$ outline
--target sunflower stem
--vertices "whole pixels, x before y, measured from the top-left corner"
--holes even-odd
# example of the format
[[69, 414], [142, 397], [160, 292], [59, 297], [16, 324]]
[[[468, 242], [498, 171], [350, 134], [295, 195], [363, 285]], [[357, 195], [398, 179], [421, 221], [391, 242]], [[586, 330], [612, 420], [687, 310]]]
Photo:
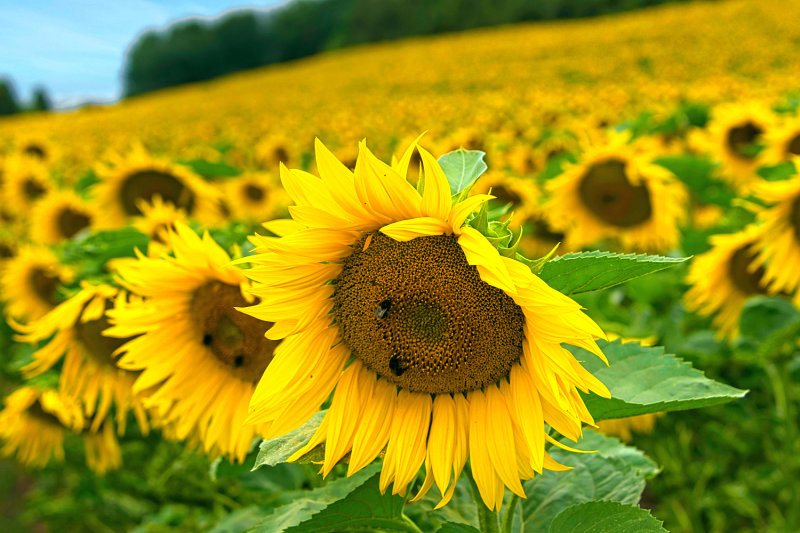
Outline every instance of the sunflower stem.
[[402, 518], [408, 528], [408, 532], [409, 531], [413, 533], [423, 533], [423, 531], [407, 516], [403, 514]]
[[513, 493], [509, 502], [508, 507], [505, 513], [502, 518], [501, 527], [501, 533], [511, 533], [513, 525], [515, 515], [519, 500], [519, 496]]
[[498, 524], [499, 514], [493, 511], [486, 506], [480, 494], [479, 490], [471, 472], [471, 467], [465, 468], [466, 476], [470, 483], [472, 495], [476, 505], [478, 516], [480, 529], [482, 533], [501, 533]]

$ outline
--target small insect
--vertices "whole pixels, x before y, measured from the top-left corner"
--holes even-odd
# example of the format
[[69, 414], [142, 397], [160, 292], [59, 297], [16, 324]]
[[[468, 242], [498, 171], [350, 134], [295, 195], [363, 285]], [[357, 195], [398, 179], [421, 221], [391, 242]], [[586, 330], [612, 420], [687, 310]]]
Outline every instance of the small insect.
[[398, 377], [402, 375], [407, 369], [407, 365], [403, 363], [399, 356], [393, 355], [389, 362], [389, 367], [391, 371], [394, 375]]
[[384, 318], [386, 314], [389, 310], [391, 306], [391, 300], [388, 299], [381, 302], [380, 303], [378, 308], [375, 313], [376, 318]]

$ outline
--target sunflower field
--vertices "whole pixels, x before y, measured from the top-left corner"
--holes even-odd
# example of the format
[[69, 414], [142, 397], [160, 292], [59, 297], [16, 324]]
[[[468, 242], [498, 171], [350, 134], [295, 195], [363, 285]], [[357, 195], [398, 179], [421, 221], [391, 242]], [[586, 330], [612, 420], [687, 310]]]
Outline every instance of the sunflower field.
[[514, 25], [355, 47], [75, 111], [18, 115], [0, 120], [0, 531], [265, 532], [401, 531], [446, 533], [800, 531], [800, 92], [800, 2], [725, 0], [672, 4], [594, 19]]

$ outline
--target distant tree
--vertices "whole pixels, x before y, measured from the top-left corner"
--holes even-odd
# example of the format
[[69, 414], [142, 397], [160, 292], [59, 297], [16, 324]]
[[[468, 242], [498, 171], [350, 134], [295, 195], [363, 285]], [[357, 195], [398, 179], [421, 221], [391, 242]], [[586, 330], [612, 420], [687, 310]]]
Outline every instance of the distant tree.
[[38, 87], [34, 89], [32, 98], [31, 109], [34, 111], [48, 111], [52, 109], [52, 103], [46, 90], [44, 87]]
[[9, 115], [17, 113], [21, 110], [20, 109], [11, 80], [7, 79], [0, 79], [0, 115]]

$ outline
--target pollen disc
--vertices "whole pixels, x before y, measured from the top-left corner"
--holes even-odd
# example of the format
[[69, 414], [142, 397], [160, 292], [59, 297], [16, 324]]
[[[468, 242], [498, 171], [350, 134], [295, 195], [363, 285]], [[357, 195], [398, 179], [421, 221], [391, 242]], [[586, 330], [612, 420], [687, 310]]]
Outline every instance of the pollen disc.
[[199, 287], [195, 292], [191, 304], [191, 312], [198, 329], [198, 340], [222, 363], [228, 367], [233, 375], [244, 381], [257, 383], [273, 357], [273, 352], [278, 342], [264, 338], [265, 331], [273, 325], [259, 320], [234, 309], [249, 304], [241, 294], [239, 286], [213, 281]]
[[185, 209], [190, 215], [193, 211], [195, 200], [193, 192], [177, 178], [167, 173], [154, 170], [146, 170], [133, 173], [126, 177], [120, 189], [120, 202], [126, 214], [130, 216], [143, 215], [137, 204], [137, 200], [142, 199], [151, 203], [157, 194], [166, 202], [171, 203], [177, 207]]
[[790, 214], [790, 222], [793, 228], [796, 241], [800, 243], [800, 195], [793, 201], [792, 208]]
[[368, 243], [366, 235], [355, 244], [353, 254], [345, 260], [334, 293], [335, 317], [347, 347], [372, 371], [411, 392], [430, 393], [462, 392], [479, 389], [506, 376], [522, 354], [524, 316], [521, 309], [502, 291], [482, 281], [476, 267], [470, 266], [454, 235], [419, 237], [407, 242], [398, 242], [380, 233], [373, 233]]
[[755, 159], [755, 154], [748, 153], [747, 149], [756, 142], [758, 138], [763, 132], [762, 128], [750, 122], [748, 122], [739, 126], [731, 128], [728, 132], [727, 137], [727, 143], [730, 150], [739, 157], [746, 159]]
[[765, 271], [763, 267], [758, 267], [755, 271], [751, 271], [749, 267], [755, 256], [748, 245], [735, 251], [731, 257], [729, 264], [729, 272], [734, 285], [738, 289], [742, 292], [748, 295], [761, 294], [766, 294], [767, 292], [762, 283], [762, 281]]
[[579, 195], [584, 205], [596, 216], [603, 221], [611, 225], [621, 227], [633, 227], [646, 221], [652, 217], [652, 209], [649, 191], [645, 184], [632, 185], [629, 181], [625, 168], [625, 162], [617, 159], [611, 159], [591, 166], [584, 175], [579, 186]]
[[74, 210], [68, 207], [58, 213], [56, 220], [60, 234], [66, 238], [71, 238], [79, 232], [89, 226], [91, 222], [90, 216], [82, 212]]

